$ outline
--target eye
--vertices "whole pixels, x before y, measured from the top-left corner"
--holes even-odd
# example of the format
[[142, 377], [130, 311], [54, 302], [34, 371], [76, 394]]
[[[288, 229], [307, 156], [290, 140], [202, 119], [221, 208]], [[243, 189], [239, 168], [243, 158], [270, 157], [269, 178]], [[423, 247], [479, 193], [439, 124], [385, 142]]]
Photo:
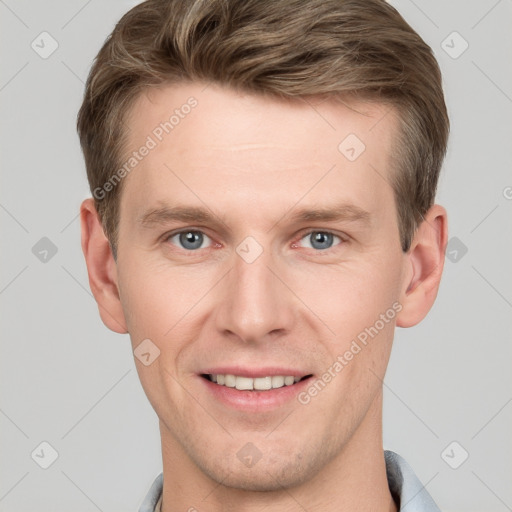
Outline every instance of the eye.
[[188, 230], [190, 231], [184, 231], [175, 234], [168, 237], [168, 239], [171, 243], [188, 251], [192, 251], [203, 248], [211, 246], [211, 239], [206, 235], [200, 231]]
[[324, 231], [312, 231], [305, 236], [299, 241], [299, 245], [303, 247], [310, 248], [317, 250], [325, 250], [330, 248], [336, 243], [340, 243], [342, 242], [341, 238], [337, 236], [332, 233]]

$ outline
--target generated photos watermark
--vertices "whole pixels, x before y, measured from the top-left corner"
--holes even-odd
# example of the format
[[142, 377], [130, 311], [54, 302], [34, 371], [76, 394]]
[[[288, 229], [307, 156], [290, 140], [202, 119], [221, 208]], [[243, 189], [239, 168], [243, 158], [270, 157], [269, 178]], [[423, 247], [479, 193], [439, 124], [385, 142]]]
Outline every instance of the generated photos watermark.
[[198, 100], [192, 96], [187, 99], [186, 103], [175, 109], [168, 119], [158, 124], [146, 138], [145, 142], [127, 158], [120, 168], [100, 187], [96, 187], [93, 191], [93, 195], [95, 199], [100, 201], [104, 199], [109, 192], [110, 192], [154, 149], [162, 142], [167, 135], [171, 133], [192, 110], [198, 105]]
[[367, 327], [356, 336], [351, 342], [349, 347], [344, 353], [337, 356], [335, 360], [327, 369], [323, 374], [312, 382], [306, 390], [298, 394], [297, 399], [301, 405], [305, 405], [309, 404], [313, 398], [317, 396], [360, 352], [368, 345], [369, 341], [376, 337], [384, 328], [388, 324], [395, 319], [396, 315], [403, 309], [402, 304], [397, 301], [389, 308], [385, 312], [380, 314], [378, 319], [371, 326]]

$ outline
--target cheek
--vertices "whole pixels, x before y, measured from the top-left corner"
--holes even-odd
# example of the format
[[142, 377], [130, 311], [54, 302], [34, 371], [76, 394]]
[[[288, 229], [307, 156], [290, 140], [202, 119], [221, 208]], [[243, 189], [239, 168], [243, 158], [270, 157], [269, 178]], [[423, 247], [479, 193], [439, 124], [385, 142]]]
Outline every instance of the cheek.
[[183, 377], [180, 372], [182, 356], [191, 339], [197, 334], [197, 324], [194, 320], [199, 309], [197, 307], [205, 293], [205, 280], [192, 277], [185, 269], [171, 269], [168, 264], [156, 264], [146, 261], [142, 258], [125, 261], [118, 271], [119, 279], [120, 296], [133, 350], [137, 348], [142, 341], [148, 339], [156, 346], [158, 355], [148, 366], [136, 360], [136, 366], [143, 389], [155, 410], [163, 411], [166, 406], [169, 393], [173, 398], [175, 408], [179, 409], [181, 397], [178, 381]]
[[[319, 267], [313, 272], [296, 279], [295, 282], [301, 283], [300, 288], [297, 292], [311, 310], [328, 328], [331, 335], [327, 337], [332, 339], [332, 348], [341, 349], [362, 332], [376, 323], [382, 314], [389, 313], [386, 319], [394, 320], [395, 312], [392, 305], [398, 300], [400, 292], [400, 269], [396, 262], [382, 261], [356, 262], [337, 267]], [[388, 337], [388, 321], [385, 326], [380, 329]]]
[[132, 337], [141, 336], [159, 339], [164, 339], [170, 334], [174, 327], [182, 321], [200, 302], [208, 283], [204, 275], [198, 275], [183, 267], [177, 268], [171, 268], [167, 262], [156, 264], [135, 258], [120, 269], [119, 274], [122, 306], [125, 313], [129, 331]]

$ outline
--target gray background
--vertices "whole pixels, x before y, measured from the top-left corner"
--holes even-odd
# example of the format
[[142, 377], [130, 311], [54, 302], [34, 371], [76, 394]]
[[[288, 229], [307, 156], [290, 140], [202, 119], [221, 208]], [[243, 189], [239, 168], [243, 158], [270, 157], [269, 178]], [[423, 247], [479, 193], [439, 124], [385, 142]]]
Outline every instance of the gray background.
[[[0, 74], [2, 185], [0, 199], [1, 244], [0, 291], [2, 337], [0, 415], [1, 442], [0, 511], [135, 511], [161, 466], [157, 419], [139, 384], [128, 337], [111, 333], [102, 324], [90, 292], [80, 242], [78, 211], [81, 200], [89, 195], [74, 124], [87, 72], [98, 49], [116, 21], [136, 1], [62, 0], [44, 1], [0, 0], [2, 66]], [[443, 511], [512, 511], [512, 412], [511, 331], [512, 285], [511, 273], [512, 233], [511, 115], [512, 105], [511, 38], [512, 0], [451, 1], [395, 0], [393, 4], [434, 49], [442, 68], [452, 125], [450, 145], [437, 200], [448, 208], [451, 238], [440, 295], [429, 317], [417, 327], [398, 331], [385, 386], [385, 447], [404, 455]], [[45, 59], [30, 46], [33, 40], [38, 52], [49, 51], [54, 43], [40, 32], [47, 31], [59, 47]], [[51, 462], [50, 451], [39, 443], [48, 441], [59, 456], [47, 470], [39, 465]]]

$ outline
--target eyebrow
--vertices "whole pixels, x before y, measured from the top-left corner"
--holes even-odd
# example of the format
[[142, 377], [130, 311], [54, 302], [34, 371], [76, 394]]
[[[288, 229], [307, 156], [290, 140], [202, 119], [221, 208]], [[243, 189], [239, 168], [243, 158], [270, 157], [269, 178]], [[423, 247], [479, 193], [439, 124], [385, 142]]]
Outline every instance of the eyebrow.
[[300, 209], [291, 214], [290, 217], [294, 222], [309, 221], [321, 221], [325, 222], [342, 221], [348, 221], [352, 222], [357, 221], [367, 224], [371, 221], [371, 214], [367, 211], [353, 204], [340, 204], [337, 205], [311, 209], [311, 208]]
[[157, 225], [163, 225], [170, 222], [191, 222], [214, 223], [219, 223], [219, 221], [208, 209], [199, 207], [185, 207], [177, 206], [175, 207], [163, 206], [161, 207], [153, 208], [144, 212], [137, 218], [137, 222], [143, 227], [148, 228]]
[[[200, 207], [191, 207], [177, 206], [173, 207], [165, 206], [153, 208], [146, 211], [137, 217], [137, 223], [143, 227], [148, 228], [173, 222], [188, 222], [195, 223], [224, 224], [219, 218], [206, 208]], [[372, 215], [367, 211], [353, 204], [339, 204], [331, 207], [327, 206], [319, 208], [303, 208], [288, 214], [293, 223], [308, 222], [330, 222], [343, 221], [354, 222], [358, 221], [364, 224], [369, 224]], [[281, 220], [288, 216], [285, 214]]]

